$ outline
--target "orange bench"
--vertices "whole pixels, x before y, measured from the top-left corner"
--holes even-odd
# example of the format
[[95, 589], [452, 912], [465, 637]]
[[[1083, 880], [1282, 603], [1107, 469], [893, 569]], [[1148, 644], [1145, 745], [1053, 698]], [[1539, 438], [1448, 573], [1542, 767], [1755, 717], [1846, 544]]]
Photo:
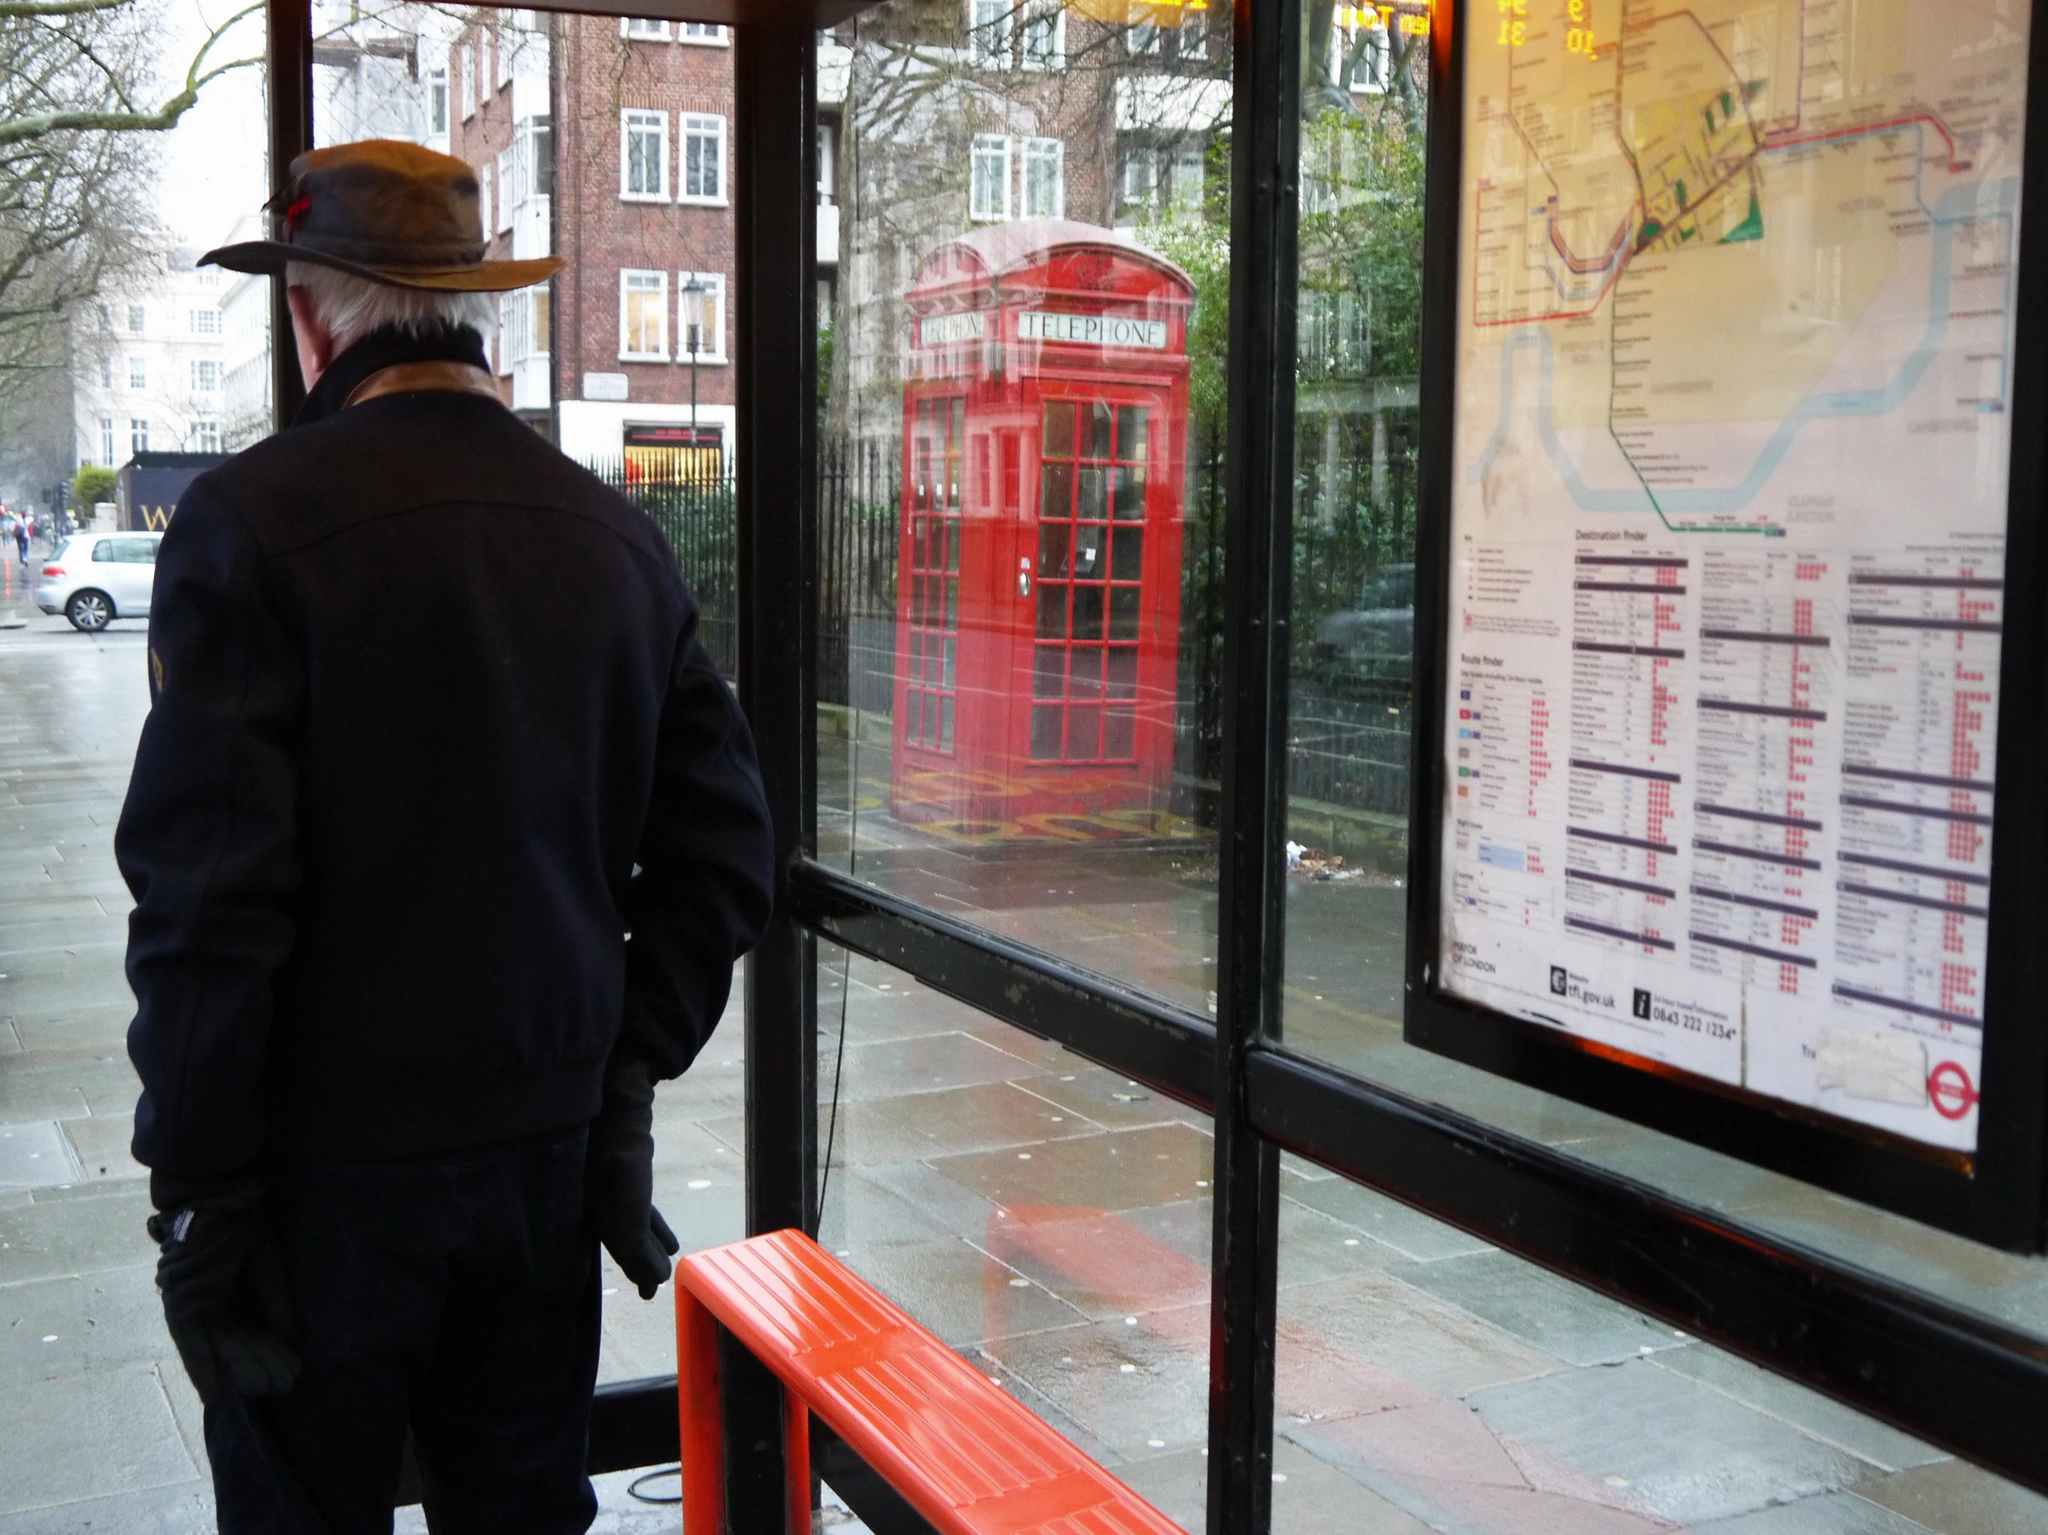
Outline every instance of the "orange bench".
[[785, 1432], [794, 1531], [809, 1535], [810, 1482], [806, 1409], [813, 1412], [943, 1535], [1180, 1535], [1179, 1528], [800, 1232], [785, 1230], [683, 1257], [675, 1264], [684, 1535], [717, 1535], [723, 1511], [722, 1430], [717, 1380], [717, 1324], [721, 1324], [783, 1382], [789, 1403]]

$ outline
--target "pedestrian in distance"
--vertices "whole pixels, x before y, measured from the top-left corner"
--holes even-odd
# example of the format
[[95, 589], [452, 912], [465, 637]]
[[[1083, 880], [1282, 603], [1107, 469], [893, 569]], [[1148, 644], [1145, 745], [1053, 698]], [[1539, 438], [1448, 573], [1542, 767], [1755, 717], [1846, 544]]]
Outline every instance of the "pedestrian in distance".
[[16, 515], [14, 531], [20, 565], [26, 567], [29, 561], [30, 529], [26, 515]]
[[580, 1535], [596, 1512], [584, 1462], [601, 1324], [600, 1243], [645, 1299], [667, 1280], [678, 1242], [652, 1204], [653, 1087], [688, 1069], [725, 1008], [734, 964], [765, 929], [773, 892], [772, 838], [746, 720], [699, 639], [697, 607], [649, 518], [549, 445], [503, 405], [483, 347], [499, 293], [546, 280], [558, 260], [486, 261], [476, 176], [463, 162], [408, 144], [372, 140], [301, 155], [276, 203], [283, 237], [211, 251], [201, 263], [285, 276], [307, 399], [292, 426], [193, 481], [159, 547], [147, 650], [152, 700], [115, 846], [134, 904], [126, 968], [139, 1005], [128, 1046], [142, 1083], [133, 1151], [150, 1169], [159, 1284], [170, 1335], [200, 1396], [221, 1532], [388, 1532], [409, 1428], [432, 1531]]

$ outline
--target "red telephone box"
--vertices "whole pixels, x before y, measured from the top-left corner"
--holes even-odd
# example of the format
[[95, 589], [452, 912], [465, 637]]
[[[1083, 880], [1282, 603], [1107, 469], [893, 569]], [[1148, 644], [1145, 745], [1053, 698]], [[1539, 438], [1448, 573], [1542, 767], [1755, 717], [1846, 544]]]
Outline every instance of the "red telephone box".
[[996, 224], [955, 239], [930, 256], [906, 295], [911, 317], [896, 659], [892, 808], [897, 817], [966, 838], [1091, 838], [1154, 833], [1167, 811], [1172, 779], [1188, 409], [1185, 333], [1194, 287], [1181, 270], [1117, 231], [1057, 219]]

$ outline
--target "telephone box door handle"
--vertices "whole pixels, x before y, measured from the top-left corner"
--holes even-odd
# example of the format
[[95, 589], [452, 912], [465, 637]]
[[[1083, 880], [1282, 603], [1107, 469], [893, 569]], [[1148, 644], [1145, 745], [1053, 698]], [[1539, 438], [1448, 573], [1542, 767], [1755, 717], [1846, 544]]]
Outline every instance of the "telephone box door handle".
[[1031, 590], [1030, 557], [1020, 557], [1017, 581], [1019, 597], [1029, 597]]

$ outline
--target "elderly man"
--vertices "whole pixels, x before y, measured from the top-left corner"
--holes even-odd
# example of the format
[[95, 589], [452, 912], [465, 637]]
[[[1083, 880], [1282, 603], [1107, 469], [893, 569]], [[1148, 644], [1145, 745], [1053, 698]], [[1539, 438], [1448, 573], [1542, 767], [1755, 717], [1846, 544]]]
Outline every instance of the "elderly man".
[[193, 482], [162, 542], [148, 641], [152, 700], [115, 846], [134, 899], [127, 970], [140, 1007], [128, 1040], [143, 1085], [133, 1150], [150, 1169], [161, 1288], [170, 1333], [202, 1399], [221, 1530], [388, 1531], [408, 1426], [434, 1531], [582, 1532], [595, 1514], [583, 1460], [600, 1333], [600, 1241], [646, 1298], [667, 1278], [676, 1241], [651, 1203], [653, 1083], [685, 1071], [720, 1017], [736, 959], [759, 937], [771, 906], [771, 837], [746, 722], [697, 637], [698, 611], [649, 519], [552, 448], [501, 405], [482, 345], [498, 292], [546, 279], [558, 261], [484, 262], [476, 180], [464, 163], [406, 144], [371, 141], [302, 155], [281, 198], [285, 239], [230, 246], [201, 259], [241, 272], [285, 273], [308, 400], [292, 427]]

